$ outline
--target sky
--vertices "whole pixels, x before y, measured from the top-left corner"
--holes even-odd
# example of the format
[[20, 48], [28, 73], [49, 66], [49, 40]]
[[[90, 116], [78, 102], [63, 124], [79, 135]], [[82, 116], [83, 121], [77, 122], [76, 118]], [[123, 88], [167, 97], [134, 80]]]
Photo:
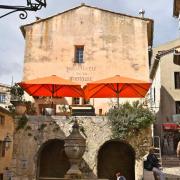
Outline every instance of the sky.
[[[0, 19], [0, 83], [6, 84], [10, 84], [13, 82], [18, 82], [22, 80], [24, 56], [25, 41], [19, 27], [32, 22], [35, 21], [35, 17], [45, 18], [64, 11], [74, 7], [78, 6], [82, 3], [92, 6], [126, 14], [135, 16], [139, 16], [138, 12], [141, 9], [145, 9], [145, 18], [150, 18], [154, 20], [154, 47], [172, 40], [176, 39], [180, 37], [180, 31], [178, 28], [178, 19], [173, 17], [173, 0], [63, 0], [47, 0], [47, 7], [42, 9], [37, 12], [28, 12], [28, 16], [26, 20], [20, 20], [18, 12], [7, 16]], [[0, 0], [0, 5], [26, 5], [26, 0]], [[3, 15], [7, 10], [0, 9], [0, 15]]]

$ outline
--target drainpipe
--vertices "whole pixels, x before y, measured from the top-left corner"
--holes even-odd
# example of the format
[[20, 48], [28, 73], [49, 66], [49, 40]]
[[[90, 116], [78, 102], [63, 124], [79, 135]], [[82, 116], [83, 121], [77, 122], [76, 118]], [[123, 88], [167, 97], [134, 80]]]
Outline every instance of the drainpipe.
[[179, 12], [178, 20], [179, 24], [179, 31], [180, 29], [180, 10]]

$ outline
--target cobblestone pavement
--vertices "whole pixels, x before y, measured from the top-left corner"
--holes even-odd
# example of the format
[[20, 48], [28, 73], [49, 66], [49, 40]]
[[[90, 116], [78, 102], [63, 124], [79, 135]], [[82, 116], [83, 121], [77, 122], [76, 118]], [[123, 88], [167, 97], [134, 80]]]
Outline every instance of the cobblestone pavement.
[[176, 156], [163, 156], [162, 159], [163, 167], [163, 171], [166, 175], [168, 177], [179, 177], [180, 180], [180, 161], [177, 157], [176, 159]]
[[169, 167], [163, 168], [163, 172], [167, 175], [165, 176], [169, 178], [167, 179], [174, 178], [179, 178], [179, 180], [180, 180], [180, 166], [178, 167]]

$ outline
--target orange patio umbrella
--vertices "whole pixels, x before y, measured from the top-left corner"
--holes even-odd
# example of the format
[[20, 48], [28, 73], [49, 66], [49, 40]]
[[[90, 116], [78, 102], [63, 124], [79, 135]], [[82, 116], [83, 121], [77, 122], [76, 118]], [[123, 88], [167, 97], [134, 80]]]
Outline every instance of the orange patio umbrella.
[[49, 76], [25, 81], [17, 83], [20, 86], [30, 95], [34, 97], [42, 96], [61, 97], [83, 97], [84, 95], [83, 91], [80, 85], [76, 83], [66, 79], [64, 79], [55, 75], [51, 75], [53, 76]]
[[151, 83], [149, 82], [144, 81], [120, 76], [121, 75], [118, 75], [105, 79], [88, 83], [84, 88], [85, 96], [86, 99], [93, 98], [117, 98], [118, 102], [118, 106], [119, 104], [119, 98], [142, 98], [145, 96], [151, 85]]

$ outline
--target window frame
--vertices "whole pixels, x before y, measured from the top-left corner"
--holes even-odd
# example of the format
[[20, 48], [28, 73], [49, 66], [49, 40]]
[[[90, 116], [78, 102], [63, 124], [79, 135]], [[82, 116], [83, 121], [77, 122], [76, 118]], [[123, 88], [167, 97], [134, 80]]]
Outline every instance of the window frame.
[[78, 97], [73, 97], [72, 100], [72, 105], [80, 105], [80, 98]]
[[5, 157], [5, 153], [6, 149], [5, 146], [5, 142], [4, 141], [0, 141], [0, 158], [3, 157]]
[[90, 99], [86, 100], [87, 99], [83, 99], [83, 105], [90, 105]]
[[0, 125], [4, 125], [5, 123], [5, 116], [4, 116], [0, 114]]
[[180, 114], [180, 101], [175, 101], [175, 104], [176, 114]]
[[[74, 63], [76, 63], [80, 64], [84, 63], [84, 49], [84, 45], [75, 45], [74, 59]], [[80, 53], [80, 49], [83, 49], [82, 51], [82, 55]], [[81, 59], [80, 55], [81, 56], [82, 56], [82, 61]]]
[[180, 72], [174, 72], [174, 83], [175, 89], [180, 89]]
[[6, 93], [2, 92], [0, 92], [0, 103], [5, 104], [6, 102]]

